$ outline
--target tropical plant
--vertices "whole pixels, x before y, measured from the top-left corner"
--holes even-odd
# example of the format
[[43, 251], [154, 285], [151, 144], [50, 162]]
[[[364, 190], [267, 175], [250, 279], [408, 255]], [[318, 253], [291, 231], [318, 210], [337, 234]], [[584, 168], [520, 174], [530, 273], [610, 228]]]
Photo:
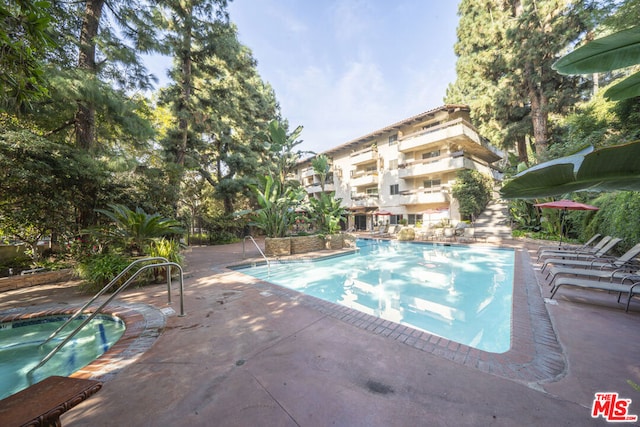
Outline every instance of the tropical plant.
[[98, 209], [97, 211], [103, 214], [113, 222], [110, 226], [98, 233], [117, 246], [123, 248], [124, 251], [131, 254], [142, 254], [147, 247], [153, 243], [155, 239], [183, 233], [183, 229], [178, 221], [173, 219], [163, 217], [158, 214], [148, 214], [140, 208], [133, 211], [123, 205], [111, 204], [109, 206], [110, 210]]
[[530, 199], [560, 195], [582, 190], [597, 191], [628, 190], [640, 191], [640, 140], [632, 143], [595, 150], [591, 146], [571, 156], [560, 158], [539, 164], [518, 174], [501, 189], [502, 197], [509, 199], [517, 198]]
[[329, 158], [324, 154], [319, 154], [312, 159], [311, 163], [314, 173], [318, 174], [320, 178], [320, 184], [322, 193], [324, 193], [327, 178], [330, 171], [331, 165]]
[[315, 219], [321, 233], [328, 234], [335, 234], [340, 231], [340, 221], [344, 219], [345, 211], [341, 204], [341, 199], [337, 199], [334, 197], [334, 193], [320, 193], [319, 198], [312, 198], [310, 201], [311, 213]]
[[290, 226], [295, 217], [295, 208], [300, 205], [305, 195], [304, 190], [283, 186], [270, 175], [259, 178], [259, 184], [251, 186], [260, 208], [253, 212], [253, 220], [250, 224], [264, 230], [266, 236], [271, 238], [284, 237], [287, 233]]
[[179, 241], [175, 239], [169, 239], [162, 237], [151, 242], [145, 249], [146, 254], [151, 257], [161, 257], [165, 258], [169, 261], [179, 264], [183, 264], [184, 258], [181, 252], [181, 246]]
[[[562, 74], [582, 74], [607, 72], [640, 64], [640, 26], [636, 26], [629, 29], [617, 32], [608, 36], [597, 39], [587, 43], [581, 47], [563, 57], [553, 64], [553, 68]], [[620, 82], [608, 88], [604, 95], [611, 100], [621, 100], [633, 97], [640, 96], [640, 71], [631, 75]]]

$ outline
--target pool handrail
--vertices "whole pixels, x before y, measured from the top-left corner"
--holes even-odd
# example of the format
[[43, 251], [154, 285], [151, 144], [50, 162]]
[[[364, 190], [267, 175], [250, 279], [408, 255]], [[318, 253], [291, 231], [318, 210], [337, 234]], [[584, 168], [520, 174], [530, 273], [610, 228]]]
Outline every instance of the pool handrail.
[[[119, 280], [134, 266], [139, 263], [149, 261], [159, 261], [170, 262], [165, 257], [147, 257], [145, 258], [139, 259], [132, 262], [121, 272], [106, 285], [93, 297], [73, 314], [70, 318], [66, 321], [47, 338], [44, 342], [40, 344], [40, 347], [44, 346], [63, 330], [68, 324], [74, 320], [90, 305], [99, 297], [112, 287]], [[170, 287], [170, 274], [167, 275], [168, 284]]]
[[27, 372], [27, 377], [31, 383], [34, 371], [42, 366], [47, 362], [65, 345], [87, 324], [106, 306], [117, 296], [132, 283], [135, 278], [143, 271], [150, 268], [167, 267], [168, 285], [169, 285], [168, 294], [168, 304], [171, 304], [171, 294], [170, 290], [171, 284], [171, 266], [177, 267], [179, 271], [180, 287], [180, 312], [179, 317], [184, 317], [184, 300], [183, 296], [184, 292], [184, 276], [182, 267], [178, 264], [174, 262], [164, 262], [162, 263], [151, 264], [143, 266], [130, 277], [105, 301], [78, 326], [59, 344], [53, 349], [35, 366]]
[[260, 248], [257, 243], [251, 235], [246, 235], [243, 239], [243, 260], [245, 257], [245, 242], [248, 237], [253, 243], [256, 247], [261, 255], [265, 259], [268, 271], [268, 275], [270, 276], [270, 263], [268, 259], [261, 249]]

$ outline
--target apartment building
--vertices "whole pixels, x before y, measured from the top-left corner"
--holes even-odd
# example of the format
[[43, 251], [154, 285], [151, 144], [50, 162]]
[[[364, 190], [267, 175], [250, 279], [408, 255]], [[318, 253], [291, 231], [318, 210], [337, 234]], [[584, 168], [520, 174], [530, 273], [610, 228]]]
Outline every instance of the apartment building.
[[323, 152], [331, 161], [331, 170], [323, 186], [311, 165], [311, 159], [302, 160], [298, 165], [295, 178], [304, 186], [311, 198], [323, 191], [328, 192], [335, 191], [335, 195], [349, 212], [346, 228], [368, 230], [381, 221], [395, 224], [405, 219], [411, 224], [448, 220], [456, 224], [460, 219], [457, 201], [451, 196], [451, 189], [458, 171], [464, 169], [476, 170], [497, 180], [501, 180], [501, 175], [494, 165], [504, 156], [482, 138], [471, 124], [469, 107], [464, 105], [445, 105], [438, 108], [416, 115]]

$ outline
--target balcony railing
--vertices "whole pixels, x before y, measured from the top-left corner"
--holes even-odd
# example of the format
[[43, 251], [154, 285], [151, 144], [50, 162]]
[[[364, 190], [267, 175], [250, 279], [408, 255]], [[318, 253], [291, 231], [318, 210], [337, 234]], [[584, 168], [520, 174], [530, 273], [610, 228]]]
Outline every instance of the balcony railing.
[[378, 157], [378, 152], [377, 148], [369, 147], [369, 148], [355, 152], [350, 154], [350, 162], [352, 165], [356, 165], [368, 163], [375, 161], [377, 161]]
[[461, 169], [466, 167], [473, 168], [473, 161], [466, 159], [463, 157], [455, 157], [450, 156], [434, 159], [426, 159], [399, 165], [398, 173], [398, 177], [402, 179], [413, 178], [423, 176], [438, 174]]
[[424, 204], [439, 204], [448, 203], [450, 200], [449, 194], [445, 187], [432, 187], [432, 188], [408, 190], [400, 193], [399, 204], [403, 205]]
[[365, 186], [376, 185], [378, 182], [378, 172], [367, 172], [365, 173], [361, 173], [355, 174], [351, 177], [350, 181], [350, 185], [353, 187]]
[[[399, 141], [398, 150], [405, 153], [421, 149], [426, 149], [429, 144], [440, 143], [444, 141], [454, 142], [469, 147], [477, 146], [478, 148], [482, 147], [489, 157], [492, 157], [492, 161], [498, 160], [501, 156], [497, 149], [489, 144], [483, 139], [479, 135], [475, 128], [469, 123], [463, 119], [458, 119], [425, 129], [405, 136]], [[489, 150], [492, 154], [486, 152]]]

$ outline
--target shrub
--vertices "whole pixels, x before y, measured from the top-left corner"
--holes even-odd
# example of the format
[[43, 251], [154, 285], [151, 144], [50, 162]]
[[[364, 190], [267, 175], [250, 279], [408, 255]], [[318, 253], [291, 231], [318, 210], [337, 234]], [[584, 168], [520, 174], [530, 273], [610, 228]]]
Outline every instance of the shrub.
[[[82, 285], [82, 289], [88, 292], [96, 292], [100, 290], [110, 282], [115, 277], [130, 264], [131, 260], [123, 255], [114, 253], [105, 253], [101, 254], [96, 254], [85, 258], [76, 265], [75, 270], [75, 274], [86, 282]], [[118, 288], [116, 286], [111, 289], [114, 291]]]

